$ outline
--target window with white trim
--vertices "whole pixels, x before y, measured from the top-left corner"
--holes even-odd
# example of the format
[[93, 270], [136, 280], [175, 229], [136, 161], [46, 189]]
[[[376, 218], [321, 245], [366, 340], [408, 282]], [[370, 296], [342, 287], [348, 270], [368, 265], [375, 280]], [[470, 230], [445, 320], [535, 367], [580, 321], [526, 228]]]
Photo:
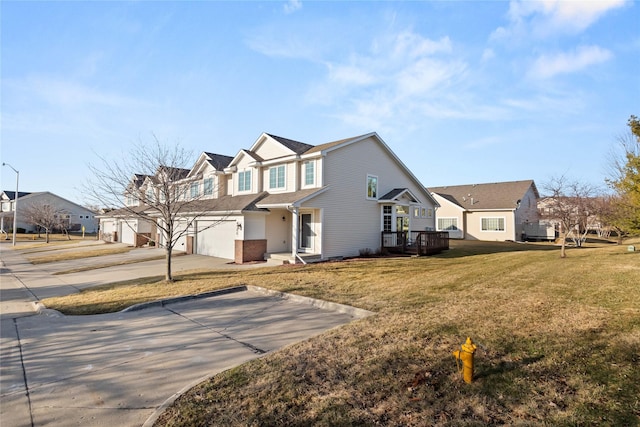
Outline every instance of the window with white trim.
[[314, 161], [310, 160], [304, 162], [304, 185], [307, 186], [311, 186], [315, 184], [315, 182]]
[[213, 178], [208, 178], [204, 179], [204, 195], [212, 195], [213, 193]]
[[192, 182], [190, 185], [190, 195], [192, 199], [199, 197], [200, 189], [199, 182]]
[[378, 177], [373, 175], [367, 175], [367, 199], [377, 199], [378, 195]]
[[391, 205], [384, 205], [383, 208], [383, 231], [387, 232], [391, 232], [392, 230], [392, 216], [393, 210]]
[[458, 218], [454, 217], [452, 218], [438, 218], [437, 230], [441, 231], [457, 231], [458, 229]]
[[285, 165], [280, 165], [275, 167], [271, 167], [269, 170], [269, 188], [272, 189], [285, 188]]
[[250, 191], [251, 189], [251, 170], [248, 170], [244, 171], [238, 172], [238, 191]]
[[481, 231], [505, 231], [505, 217], [487, 217], [485, 218], [481, 218]]

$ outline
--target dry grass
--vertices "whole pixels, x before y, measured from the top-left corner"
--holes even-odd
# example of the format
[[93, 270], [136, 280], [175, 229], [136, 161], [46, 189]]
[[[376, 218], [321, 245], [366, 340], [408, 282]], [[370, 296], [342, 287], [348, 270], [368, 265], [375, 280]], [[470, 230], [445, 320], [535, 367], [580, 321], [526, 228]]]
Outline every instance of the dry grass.
[[36, 256], [26, 258], [33, 264], [40, 264], [79, 259], [95, 257], [125, 253], [131, 251], [132, 247], [115, 246], [115, 247], [106, 246], [93, 249], [82, 248], [75, 251], [71, 250], [60, 251], [46, 255]]
[[[109, 303], [116, 310], [130, 303], [172, 295], [193, 293], [241, 284], [255, 285], [357, 306], [378, 314], [286, 348], [212, 378], [182, 396], [156, 424], [169, 426], [358, 425], [421, 426], [494, 425], [596, 425], [627, 426], [640, 425], [640, 253], [628, 253], [625, 246], [606, 246], [570, 250], [568, 259], [560, 259], [556, 248], [540, 245], [456, 243], [451, 251], [435, 257], [366, 260], [232, 272], [194, 273], [173, 284], [127, 285], [87, 292], [68, 306], [79, 305], [86, 312]], [[476, 379], [472, 385], [462, 383], [451, 354], [469, 335], [481, 346], [476, 354]]]

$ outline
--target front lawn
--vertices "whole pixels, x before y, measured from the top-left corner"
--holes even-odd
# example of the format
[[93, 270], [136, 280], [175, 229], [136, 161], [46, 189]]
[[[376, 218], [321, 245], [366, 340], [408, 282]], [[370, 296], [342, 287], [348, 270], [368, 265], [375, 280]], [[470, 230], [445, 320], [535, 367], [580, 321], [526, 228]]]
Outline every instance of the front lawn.
[[[357, 260], [311, 265], [233, 271], [203, 272], [182, 276], [177, 283], [132, 284], [86, 291], [65, 307], [65, 298], [44, 301], [47, 306], [69, 310], [73, 306], [81, 306], [84, 313], [94, 311], [112, 295], [113, 309], [124, 308], [128, 302], [140, 302], [139, 294], [149, 292], [143, 299], [194, 293], [242, 284], [260, 286], [360, 307], [377, 314], [265, 356], [212, 378], [183, 395], [156, 423], [163, 426], [333, 425], [445, 425], [591, 425], [632, 426], [640, 424], [640, 254], [628, 252], [626, 246], [607, 245], [569, 250], [567, 259], [560, 259], [558, 248], [544, 245], [452, 242], [452, 250], [434, 257]], [[452, 354], [469, 335], [477, 343], [475, 383], [463, 384]]]

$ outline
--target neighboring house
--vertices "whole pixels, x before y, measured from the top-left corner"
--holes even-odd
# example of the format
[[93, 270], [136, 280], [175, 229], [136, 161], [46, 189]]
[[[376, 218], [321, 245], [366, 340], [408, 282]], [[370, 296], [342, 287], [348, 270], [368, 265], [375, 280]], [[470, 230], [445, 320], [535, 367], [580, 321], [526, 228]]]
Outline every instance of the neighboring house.
[[440, 206], [436, 212], [437, 224], [435, 228], [439, 231], [448, 231], [451, 238], [472, 240], [495, 241], [521, 241], [527, 238], [526, 232], [530, 224], [537, 224], [539, 220], [537, 201], [540, 196], [533, 180], [438, 187], [428, 188]]
[[[82, 231], [83, 226], [88, 234], [97, 232], [98, 224], [96, 213], [89, 209], [49, 192], [19, 192], [18, 203], [18, 213], [16, 226], [19, 232], [23, 230], [28, 233], [37, 231], [36, 226], [28, 222], [25, 213], [28, 210], [40, 206], [51, 206], [62, 215], [61, 221], [63, 221], [68, 231]], [[11, 229], [13, 225], [13, 213], [15, 209], [15, 191], [3, 191], [0, 195], [1, 210], [0, 219], [0, 229], [5, 232]]]
[[[326, 259], [357, 255], [363, 250], [373, 253], [381, 248], [381, 231], [420, 230], [434, 230], [436, 202], [428, 191], [375, 132], [317, 146], [263, 133], [248, 150], [241, 150], [233, 157], [203, 152], [193, 167], [177, 185], [185, 186], [187, 197], [197, 197], [198, 218], [175, 248], [187, 252], [232, 259], [238, 263], [261, 260], [274, 255], [294, 263], [302, 257]], [[154, 224], [132, 224], [131, 219], [111, 213], [101, 218], [102, 231], [118, 234], [116, 240], [132, 244], [141, 243], [139, 234], [154, 236], [159, 245], [163, 245], [163, 237], [156, 234]], [[137, 177], [139, 188], [153, 183], [153, 177]]]

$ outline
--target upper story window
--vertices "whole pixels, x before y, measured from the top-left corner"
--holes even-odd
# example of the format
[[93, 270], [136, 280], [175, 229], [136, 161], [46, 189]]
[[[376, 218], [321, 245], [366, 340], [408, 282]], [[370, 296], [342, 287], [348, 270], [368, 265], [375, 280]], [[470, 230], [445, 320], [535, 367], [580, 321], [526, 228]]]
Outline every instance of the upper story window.
[[154, 192], [153, 188], [148, 188], [146, 191], [146, 198], [148, 202], [152, 202], [154, 199]]
[[304, 185], [306, 186], [310, 186], [315, 184], [315, 182], [314, 161], [305, 161], [304, 164]]
[[190, 185], [190, 197], [193, 199], [199, 197], [200, 189], [199, 182], [192, 182]]
[[285, 168], [284, 164], [279, 166], [273, 167], [269, 169], [269, 188], [285, 188]]
[[378, 177], [373, 175], [367, 175], [367, 198], [370, 199], [377, 199], [378, 189]]
[[238, 172], [238, 191], [250, 191], [251, 189], [251, 170], [246, 170], [248, 171], [244, 171]]
[[204, 179], [204, 195], [212, 195], [213, 193], [213, 178], [208, 178]]
[[137, 199], [134, 195], [130, 194], [127, 194], [126, 197], [126, 202], [127, 206], [135, 206], [138, 204], [138, 200]]
[[486, 218], [481, 218], [481, 231], [505, 231], [505, 217], [488, 217]]

